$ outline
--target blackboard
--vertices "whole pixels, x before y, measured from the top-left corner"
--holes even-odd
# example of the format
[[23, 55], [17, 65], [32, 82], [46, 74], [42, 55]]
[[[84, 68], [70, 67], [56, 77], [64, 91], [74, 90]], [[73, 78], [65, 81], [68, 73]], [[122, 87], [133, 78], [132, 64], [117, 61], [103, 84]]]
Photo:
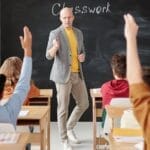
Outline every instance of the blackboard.
[[[10, 56], [15, 55], [23, 57], [23, 52], [21, 52], [21, 49], [18, 36], [22, 34], [22, 29], [24, 25], [28, 25], [32, 31], [33, 35], [33, 72], [32, 77], [38, 87], [43, 88], [54, 88], [54, 95], [52, 103], [52, 120], [56, 120], [56, 100], [55, 87], [53, 82], [49, 81], [49, 75], [52, 64], [52, 61], [46, 60], [45, 55], [49, 32], [53, 29], [60, 25], [58, 13], [61, 8], [66, 6], [73, 7], [75, 18], [74, 26], [79, 27], [83, 31], [86, 50], [86, 61], [83, 65], [83, 68], [87, 85], [87, 89], [99, 87], [105, 82], [113, 78], [109, 62], [110, 62], [110, 59], [115, 52], [125, 52], [125, 40], [123, 34], [123, 28], [124, 24], [123, 15], [128, 12], [134, 16], [138, 23], [140, 27], [138, 38], [139, 52], [142, 64], [146, 65], [150, 65], [150, 8], [149, 1], [139, 0], [64, 0], [1, 0], [1, 55], [2, 63], [4, 59]], [[91, 120], [91, 106], [89, 109], [81, 119], [82, 120]], [[72, 103], [70, 110], [73, 106]], [[89, 96], [90, 104], [91, 100]]]
[[[0, 63], [1, 61], [1, 35], [0, 37]], [[1, 14], [0, 16], [0, 36], [1, 34]], [[0, 11], [1, 9], [1, 0], [0, 2]]]

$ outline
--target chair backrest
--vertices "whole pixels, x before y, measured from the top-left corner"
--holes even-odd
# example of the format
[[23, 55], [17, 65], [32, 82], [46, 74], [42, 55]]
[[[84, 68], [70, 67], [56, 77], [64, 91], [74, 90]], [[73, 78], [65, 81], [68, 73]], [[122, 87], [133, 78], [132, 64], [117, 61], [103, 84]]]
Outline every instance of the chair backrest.
[[8, 132], [15, 133], [15, 129], [13, 125], [9, 123], [0, 123], [0, 133], [4, 133]]
[[133, 129], [137, 128], [135, 129], [140, 128], [141, 128], [141, 127], [135, 117], [133, 111], [133, 109], [127, 109], [129, 110], [125, 110], [123, 113], [122, 118], [121, 116], [120, 127], [123, 128], [135, 128]]
[[102, 101], [101, 88], [92, 88], [94, 89], [90, 89], [90, 95], [92, 99], [93, 107], [93, 111], [94, 111], [96, 116], [92, 116], [95, 117], [102, 117], [102, 110], [103, 112], [102, 105]]
[[132, 107], [132, 102], [131, 104], [130, 98], [118, 97], [120, 98], [112, 98], [110, 104], [110, 105], [114, 106], [125, 107]]
[[112, 129], [115, 125], [115, 119], [118, 119], [119, 118], [120, 120], [125, 110], [129, 109], [131, 107], [121, 107], [117, 106], [107, 105], [106, 108], [107, 113], [110, 118], [112, 121]]
[[123, 112], [127, 109], [129, 108], [127, 107], [121, 107], [109, 105], [107, 105], [106, 108], [107, 114], [108, 112], [109, 117], [113, 119], [114, 117], [114, 119], [117, 118], [121, 118], [123, 114]]
[[[114, 121], [112, 123], [114, 127], [115, 123], [117, 127], [120, 123], [120, 120], [123, 114], [124, 110], [126, 110], [130, 108], [132, 108], [132, 104], [129, 97], [120, 97], [116, 98], [112, 98], [110, 103], [109, 110], [107, 111], [111, 111], [107, 113], [109, 113], [109, 117]], [[116, 119], [116, 123], [115, 121]]]
[[[132, 108], [132, 104], [129, 98], [119, 97], [117, 98], [112, 98], [109, 106], [110, 108], [109, 110], [112, 112], [108, 114], [110, 115], [107, 114], [108, 112], [106, 114], [106, 117], [104, 125], [104, 133], [110, 133], [110, 132], [112, 128], [112, 127], [117, 126], [115, 127], [120, 127], [120, 120], [123, 113], [124, 109]], [[115, 107], [110, 107], [113, 106]], [[112, 117], [110, 116], [113, 115]]]
[[97, 98], [102, 97], [101, 92], [100, 93], [101, 88], [92, 88], [94, 89], [90, 89], [90, 94], [92, 98], [96, 98], [97, 96]]

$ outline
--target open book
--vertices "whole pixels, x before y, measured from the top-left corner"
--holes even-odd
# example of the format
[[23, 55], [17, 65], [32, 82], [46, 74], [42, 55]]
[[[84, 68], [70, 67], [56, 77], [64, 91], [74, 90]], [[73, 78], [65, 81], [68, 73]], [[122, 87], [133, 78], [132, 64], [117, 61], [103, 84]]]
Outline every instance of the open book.
[[5, 144], [12, 143], [16, 143], [18, 141], [20, 134], [21, 133], [0, 133], [0, 144]]

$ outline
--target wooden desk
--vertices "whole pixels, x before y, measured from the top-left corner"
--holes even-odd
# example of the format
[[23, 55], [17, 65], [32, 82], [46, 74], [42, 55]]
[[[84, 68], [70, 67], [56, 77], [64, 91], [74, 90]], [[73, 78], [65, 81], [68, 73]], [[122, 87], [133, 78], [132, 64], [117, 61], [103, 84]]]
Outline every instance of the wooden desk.
[[18, 143], [8, 144], [0, 144], [0, 149], [3, 150], [25, 150], [26, 146], [28, 143], [28, 141], [30, 133], [29, 134], [27, 133], [20, 133], [20, 136], [17, 142]]
[[19, 117], [17, 123], [19, 125], [39, 125], [40, 127], [40, 131], [41, 132], [37, 133], [30, 134], [29, 141], [32, 143], [40, 143], [41, 149], [42, 150], [50, 150], [50, 106], [22, 106], [22, 110], [29, 110], [29, 112], [26, 116], [22, 117]]
[[105, 141], [103, 138], [97, 137], [97, 118], [102, 116], [102, 107], [101, 109], [102, 101], [102, 97], [100, 92], [100, 88], [96, 88], [94, 89], [90, 89], [90, 95], [92, 99], [92, 105], [93, 121], [93, 150], [96, 150], [96, 146], [104, 143]]
[[40, 89], [40, 95], [38, 96], [34, 96], [29, 98], [29, 105], [41, 105], [39, 106], [44, 105], [50, 105], [52, 96], [53, 96], [53, 90], [51, 89]]
[[[110, 134], [109, 133], [109, 137], [110, 149], [113, 150], [120, 150], [121, 147], [121, 150], [136, 150], [135, 145], [137, 143], [141, 141], [142, 143], [143, 139], [143, 134], [141, 129], [137, 129], [121, 128], [113, 128]], [[129, 143], [128, 141], [124, 142], [120, 142], [116, 141], [113, 137], [113, 135], [116, 136], [132, 137], [134, 138], [135, 137], [139, 137], [139, 140], [134, 141], [134, 142], [130, 139]], [[133, 143], [130, 142], [132, 141]]]

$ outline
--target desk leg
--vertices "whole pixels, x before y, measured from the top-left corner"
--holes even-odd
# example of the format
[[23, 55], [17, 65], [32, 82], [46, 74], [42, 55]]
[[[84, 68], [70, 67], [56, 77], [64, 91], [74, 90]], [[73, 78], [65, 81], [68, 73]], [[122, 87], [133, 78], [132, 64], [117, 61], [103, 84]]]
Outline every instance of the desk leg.
[[45, 134], [45, 124], [44, 126], [45, 122], [45, 115], [40, 121], [40, 134], [41, 138], [40, 145], [40, 150], [46, 150], [45, 147], [45, 141], [46, 143]]
[[47, 122], [47, 150], [50, 150], [50, 107], [49, 109], [48, 113], [47, 117], [48, 115]]
[[40, 121], [40, 126], [41, 140], [40, 147], [41, 145], [41, 150], [50, 150], [50, 109], [48, 109], [47, 113], [45, 115]]
[[93, 108], [93, 150], [96, 150], [96, 109], [95, 98], [92, 98]]

